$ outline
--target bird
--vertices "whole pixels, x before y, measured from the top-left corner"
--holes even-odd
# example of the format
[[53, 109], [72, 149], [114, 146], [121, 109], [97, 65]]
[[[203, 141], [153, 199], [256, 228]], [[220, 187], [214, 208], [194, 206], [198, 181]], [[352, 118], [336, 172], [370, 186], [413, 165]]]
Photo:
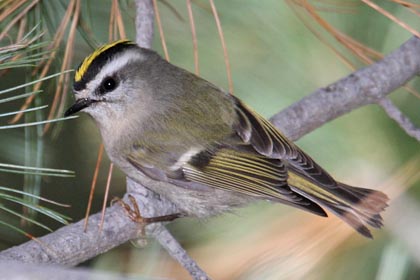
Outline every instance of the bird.
[[261, 200], [286, 204], [320, 216], [328, 217], [326, 210], [334, 214], [365, 237], [372, 238], [370, 227], [381, 228], [384, 224], [380, 213], [387, 207], [388, 197], [382, 191], [351, 186], [337, 181], [333, 177], [271, 123], [235, 96], [195, 74], [169, 63], [153, 50], [143, 48], [128, 40], [120, 40], [103, 45], [94, 51], [83, 60], [75, 71], [73, 86], [75, 102], [65, 113], [66, 117], [81, 111], [91, 116], [98, 126], [107, 153], [111, 161], [133, 180], [172, 202], [185, 216], [205, 218], [225, 213]]

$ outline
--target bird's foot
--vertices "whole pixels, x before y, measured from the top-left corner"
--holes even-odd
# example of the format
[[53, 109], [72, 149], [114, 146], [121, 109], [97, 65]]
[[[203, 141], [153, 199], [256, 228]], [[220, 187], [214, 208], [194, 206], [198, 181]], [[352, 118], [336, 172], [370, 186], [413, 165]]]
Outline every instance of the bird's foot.
[[139, 208], [137, 202], [133, 196], [129, 194], [128, 197], [132, 205], [132, 207], [121, 199], [116, 197], [112, 199], [111, 204], [117, 203], [121, 205], [129, 218], [134, 222], [145, 225], [153, 223], [162, 222], [168, 222], [184, 216], [181, 213], [177, 213], [173, 214], [154, 217], [144, 217], [142, 216]]
[[133, 245], [137, 247], [145, 247], [147, 244], [146, 234], [145, 229], [146, 225], [153, 223], [162, 222], [168, 222], [184, 216], [180, 213], [173, 214], [154, 217], [144, 217], [142, 216], [137, 202], [133, 196], [129, 194], [128, 198], [133, 206], [131, 206], [120, 198], [116, 197], [112, 199], [111, 204], [117, 203], [122, 206], [123, 209], [126, 213], [129, 218], [134, 222], [140, 224], [139, 238], [132, 240]]

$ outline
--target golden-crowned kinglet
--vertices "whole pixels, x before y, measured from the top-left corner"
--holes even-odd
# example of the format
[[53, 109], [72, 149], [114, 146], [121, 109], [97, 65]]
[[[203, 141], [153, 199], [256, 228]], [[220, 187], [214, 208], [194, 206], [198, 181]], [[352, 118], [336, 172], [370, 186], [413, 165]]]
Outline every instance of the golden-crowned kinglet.
[[122, 40], [102, 46], [84, 59], [76, 71], [74, 81], [75, 104], [66, 111], [66, 117], [82, 110], [94, 118], [100, 130], [106, 150], [111, 160], [129, 177], [173, 202], [186, 216], [207, 217], [242, 206], [258, 199], [284, 203], [323, 216], [328, 216], [321, 206], [331, 211], [364, 236], [372, 237], [367, 225], [377, 228], [382, 226], [381, 212], [387, 205], [387, 196], [381, 192], [369, 189], [353, 187], [336, 181], [330, 175], [269, 122], [251, 109], [236, 97], [205, 80], [164, 60], [154, 51], [142, 48], [130, 41]]

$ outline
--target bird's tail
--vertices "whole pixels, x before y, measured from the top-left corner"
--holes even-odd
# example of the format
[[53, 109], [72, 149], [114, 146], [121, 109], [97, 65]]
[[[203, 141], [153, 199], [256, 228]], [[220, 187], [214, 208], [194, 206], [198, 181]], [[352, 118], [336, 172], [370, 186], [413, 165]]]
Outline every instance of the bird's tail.
[[367, 226], [371, 226], [375, 228], [379, 228], [383, 226], [382, 218], [380, 214], [387, 206], [388, 197], [382, 192], [370, 189], [355, 187], [339, 183], [333, 187], [322, 187], [294, 173], [290, 173], [288, 182], [292, 190], [298, 193], [312, 201], [321, 205], [329, 210], [355, 229], [357, 231], [365, 237], [373, 238]]

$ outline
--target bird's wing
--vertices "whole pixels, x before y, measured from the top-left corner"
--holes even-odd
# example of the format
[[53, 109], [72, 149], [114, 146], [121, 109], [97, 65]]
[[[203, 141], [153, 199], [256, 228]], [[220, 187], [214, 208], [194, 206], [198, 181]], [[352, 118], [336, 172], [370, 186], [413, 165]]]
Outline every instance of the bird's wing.
[[309, 156], [301, 150], [292, 142], [284, 137], [280, 131], [274, 127], [271, 123], [248, 107], [237, 98], [233, 97], [235, 100], [236, 109], [239, 120], [236, 129], [237, 133], [245, 143], [249, 143], [257, 152], [268, 157], [280, 159], [287, 161], [289, 169], [310, 180], [325, 187], [334, 188], [337, 184], [333, 178]]
[[186, 160], [175, 170], [168, 169], [165, 171], [150, 164], [146, 164], [135, 152], [126, 158], [130, 164], [145, 175], [155, 180], [168, 182], [173, 184], [178, 187], [182, 187], [188, 189], [201, 190], [205, 191], [208, 187], [225, 190], [279, 202], [299, 208], [321, 216], [327, 216], [324, 210], [314, 202], [292, 190], [287, 184], [288, 173], [283, 161], [278, 159], [272, 159], [259, 154], [249, 146], [245, 145], [236, 149], [229, 147], [224, 148], [215, 146], [210, 149], [199, 150], [194, 153], [187, 152], [189, 156], [181, 156]]
[[325, 211], [315, 203], [294, 191], [287, 185], [287, 180], [288, 176], [287, 169], [282, 160], [269, 158], [254, 152], [246, 151], [246, 149], [237, 150], [230, 148], [220, 148], [218, 149], [206, 150], [199, 153], [192, 157], [182, 168], [185, 180], [198, 183], [215, 188], [244, 194], [265, 199], [273, 200], [287, 204], [322, 216], [326, 216]]

